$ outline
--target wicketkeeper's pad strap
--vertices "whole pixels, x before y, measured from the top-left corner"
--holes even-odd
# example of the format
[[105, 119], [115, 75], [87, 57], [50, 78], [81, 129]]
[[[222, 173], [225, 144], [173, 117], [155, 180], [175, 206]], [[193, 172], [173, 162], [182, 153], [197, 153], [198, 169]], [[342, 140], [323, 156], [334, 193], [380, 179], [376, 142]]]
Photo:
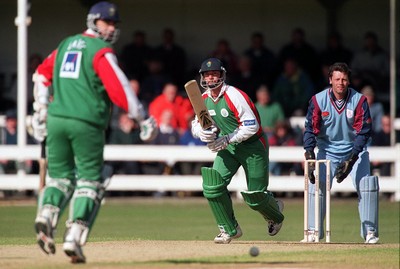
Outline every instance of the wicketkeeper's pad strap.
[[271, 220], [277, 223], [283, 222], [284, 218], [283, 214], [280, 212], [276, 201], [272, 194], [268, 192], [256, 191], [243, 191], [241, 193], [243, 197], [245, 202], [254, 210], [259, 212], [266, 220]]

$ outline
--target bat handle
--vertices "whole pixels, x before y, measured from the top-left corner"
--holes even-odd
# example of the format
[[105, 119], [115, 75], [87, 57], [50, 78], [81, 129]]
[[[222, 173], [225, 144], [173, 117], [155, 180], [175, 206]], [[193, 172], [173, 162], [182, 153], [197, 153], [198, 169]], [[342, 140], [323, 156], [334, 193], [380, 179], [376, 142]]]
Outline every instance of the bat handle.
[[46, 158], [46, 137], [41, 143], [41, 150], [40, 157], [44, 159]]
[[41, 143], [41, 150], [39, 164], [39, 170], [39, 191], [41, 191], [44, 189], [46, 178], [47, 171], [46, 152], [46, 137]]

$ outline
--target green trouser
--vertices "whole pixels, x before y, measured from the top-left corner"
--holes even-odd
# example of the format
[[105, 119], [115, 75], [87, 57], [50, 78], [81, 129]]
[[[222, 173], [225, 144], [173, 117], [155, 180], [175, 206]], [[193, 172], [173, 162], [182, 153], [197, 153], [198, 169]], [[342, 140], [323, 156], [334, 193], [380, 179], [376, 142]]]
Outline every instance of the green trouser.
[[99, 186], [101, 183], [101, 171], [103, 164], [103, 152], [105, 141], [104, 130], [101, 128], [80, 120], [68, 118], [59, 117], [48, 115], [47, 122], [47, 129], [48, 133], [46, 143], [47, 151], [49, 182], [44, 191], [40, 200], [41, 205], [52, 205], [59, 208], [61, 213], [64, 210], [73, 193], [70, 209], [70, 221], [80, 220], [88, 222], [91, 220], [93, 222], [99, 206], [96, 198]]
[[[265, 196], [264, 199], [269, 199], [272, 194], [267, 192], [269, 176], [269, 152], [268, 144], [265, 146], [259, 139], [253, 142], [237, 144], [237, 145], [230, 144], [226, 150], [219, 151], [215, 159], [212, 170], [216, 171], [217, 176], [213, 173], [202, 170], [203, 180], [203, 194], [208, 200], [218, 226], [231, 235], [236, 234], [236, 227], [237, 223], [232, 206], [232, 201], [227, 186], [241, 165], [245, 172], [248, 191], [254, 193], [260, 193]], [[244, 198], [251, 208], [259, 212], [267, 219], [265, 212], [271, 210], [270, 206], [274, 207], [273, 211], [277, 210], [282, 217], [275, 218], [275, 214], [272, 214], [275, 221], [283, 219], [283, 215], [280, 214], [275, 201], [272, 203], [264, 203], [261, 199], [259, 204], [254, 202], [254, 198], [261, 198], [260, 195], [252, 196], [251, 200]]]

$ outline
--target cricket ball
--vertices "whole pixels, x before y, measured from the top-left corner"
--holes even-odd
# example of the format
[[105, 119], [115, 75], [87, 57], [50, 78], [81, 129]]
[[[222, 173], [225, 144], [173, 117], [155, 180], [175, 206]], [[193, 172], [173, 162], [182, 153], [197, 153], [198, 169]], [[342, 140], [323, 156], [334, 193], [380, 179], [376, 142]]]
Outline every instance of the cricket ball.
[[249, 254], [254, 257], [258, 256], [259, 255], [259, 251], [258, 247], [254, 246], [253, 245], [250, 249]]

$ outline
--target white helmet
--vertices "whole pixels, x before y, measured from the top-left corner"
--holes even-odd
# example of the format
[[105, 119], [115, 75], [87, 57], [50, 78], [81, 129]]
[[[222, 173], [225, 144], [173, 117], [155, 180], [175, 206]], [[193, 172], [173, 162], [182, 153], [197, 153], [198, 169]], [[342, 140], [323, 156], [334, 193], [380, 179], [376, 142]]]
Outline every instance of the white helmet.
[[100, 32], [96, 25], [96, 20], [100, 19], [105, 21], [114, 22], [116, 23], [120, 21], [119, 13], [117, 8], [115, 4], [109, 2], [103, 1], [93, 5], [90, 9], [87, 18], [87, 27], [92, 30], [99, 34], [99, 35], [103, 40], [111, 43], [115, 43], [119, 36], [119, 29], [115, 29], [115, 31], [106, 35], [100, 33]]
[[[226, 76], [226, 71], [222, 64], [222, 63], [219, 59], [215, 58], [209, 58], [203, 62], [199, 71], [200, 75], [201, 75], [200, 84], [204, 89], [214, 89], [218, 87], [225, 82]], [[208, 71], [220, 71], [221, 74], [219, 79], [216, 81], [212, 83], [208, 83], [208, 82], [204, 80], [203, 74]]]

